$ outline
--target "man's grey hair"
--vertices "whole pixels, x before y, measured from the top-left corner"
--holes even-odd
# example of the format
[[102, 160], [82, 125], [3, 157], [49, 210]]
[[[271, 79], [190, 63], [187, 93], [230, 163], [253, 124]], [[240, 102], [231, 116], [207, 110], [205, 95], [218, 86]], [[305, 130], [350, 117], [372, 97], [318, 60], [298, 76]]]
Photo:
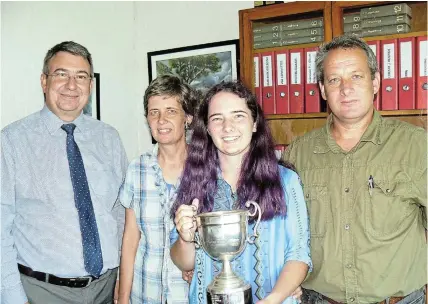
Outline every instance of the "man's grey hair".
[[93, 64], [91, 55], [87, 49], [83, 46], [75, 42], [71, 41], [65, 41], [56, 45], [49, 50], [46, 54], [45, 59], [44, 57], [43, 72], [45, 74], [49, 74], [49, 61], [59, 52], [67, 52], [74, 55], [82, 57], [87, 60], [90, 66], [90, 76], [93, 76]]
[[322, 44], [319, 50], [316, 55], [315, 61], [316, 65], [316, 74], [318, 82], [324, 83], [324, 61], [330, 51], [337, 49], [362, 49], [366, 53], [368, 65], [371, 73], [371, 78], [374, 79], [375, 77], [375, 73], [380, 71], [377, 62], [376, 57], [369, 45], [366, 42], [351, 34], [347, 34], [333, 38], [333, 40], [327, 43]]

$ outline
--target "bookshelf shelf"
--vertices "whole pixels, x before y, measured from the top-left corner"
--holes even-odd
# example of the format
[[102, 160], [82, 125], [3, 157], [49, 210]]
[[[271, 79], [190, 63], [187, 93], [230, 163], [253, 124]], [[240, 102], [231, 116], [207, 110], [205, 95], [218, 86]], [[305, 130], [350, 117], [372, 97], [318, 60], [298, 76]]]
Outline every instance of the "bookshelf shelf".
[[381, 115], [384, 116], [420, 116], [427, 115], [427, 110], [395, 110], [393, 111], [380, 111]]
[[266, 115], [266, 118], [269, 120], [288, 119], [301, 119], [320, 118], [326, 118], [328, 115], [329, 114], [325, 112], [322, 112], [318, 113], [311, 113], [291, 114], [278, 114]]
[[269, 48], [259, 49], [253, 50], [253, 54], [261, 53], [267, 51], [267, 50], [274, 51], [288, 49], [302, 48], [315, 47], [319, 46], [321, 42], [317, 42], [315, 43], [299, 44], [295, 45], [291, 45], [279, 47]]
[[386, 35], [382, 36], [375, 36], [365, 37], [361, 38], [368, 42], [369, 41], [382, 40], [399, 38], [414, 37], [422, 36], [426, 36], [427, 35], [427, 31], [417, 31], [419, 32], [414, 32], [399, 34]]
[[[278, 114], [266, 115], [267, 120], [291, 119], [301, 119], [322, 118], [326, 118], [329, 114], [325, 112], [322, 112], [318, 113], [312, 113], [290, 114]], [[380, 111], [380, 114], [385, 117], [394, 116], [422, 116], [427, 115], [427, 110], [393, 110], [389, 111]]]

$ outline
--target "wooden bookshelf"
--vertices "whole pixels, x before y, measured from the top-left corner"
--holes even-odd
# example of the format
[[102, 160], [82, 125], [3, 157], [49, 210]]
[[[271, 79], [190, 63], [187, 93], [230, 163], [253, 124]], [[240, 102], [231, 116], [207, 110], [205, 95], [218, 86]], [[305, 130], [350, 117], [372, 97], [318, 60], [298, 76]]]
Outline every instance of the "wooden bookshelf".
[[[240, 76], [243, 83], [249, 87], [253, 87], [253, 54], [261, 52], [266, 49], [253, 50], [252, 46], [253, 42], [253, 34], [252, 27], [254, 22], [260, 22], [269, 23], [281, 20], [285, 21], [297, 19], [311, 18], [319, 16], [324, 18], [324, 41], [330, 41], [332, 37], [331, 10], [333, 4], [329, 1], [311, 1], [294, 2], [261, 7], [239, 11], [240, 29]], [[277, 48], [270, 48], [269, 50], [315, 46], [319, 45], [319, 43], [311, 43], [313, 44], [295, 45]]]
[[[343, 18], [344, 14], [355, 12], [364, 7], [398, 3], [393, 1], [310, 1], [308, 2], [293, 2], [244, 10], [239, 11], [240, 27], [240, 73], [241, 81], [249, 87], [253, 88], [254, 79], [253, 66], [253, 55], [268, 50], [275, 51], [284, 49], [305, 48], [319, 45], [322, 43], [312, 43], [264, 49], [253, 50], [253, 23], [263, 23], [267, 24], [280, 21], [307, 19], [318, 17], [324, 17], [324, 42], [330, 42], [332, 38], [343, 34]], [[289, 144], [293, 139], [325, 124], [328, 113], [302, 113], [304, 114], [266, 115], [276, 144]], [[412, 32], [401, 34], [383, 36], [365, 37], [366, 41], [408, 37], [427, 36], [427, 2], [421, 1], [403, 1], [412, 8]], [[422, 127], [427, 128], [427, 110], [399, 110], [397, 111], [381, 111], [381, 115], [389, 119], [399, 119]]]

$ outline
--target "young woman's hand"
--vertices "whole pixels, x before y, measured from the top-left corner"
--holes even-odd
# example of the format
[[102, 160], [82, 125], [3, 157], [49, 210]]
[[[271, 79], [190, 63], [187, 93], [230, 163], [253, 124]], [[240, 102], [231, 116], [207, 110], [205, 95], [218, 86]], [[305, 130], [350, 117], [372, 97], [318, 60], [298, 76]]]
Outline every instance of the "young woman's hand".
[[182, 240], [188, 242], [193, 242], [196, 229], [196, 216], [198, 208], [199, 202], [198, 198], [192, 201], [192, 205], [181, 205], [177, 210], [175, 214], [174, 222], [176, 226], [178, 232]]

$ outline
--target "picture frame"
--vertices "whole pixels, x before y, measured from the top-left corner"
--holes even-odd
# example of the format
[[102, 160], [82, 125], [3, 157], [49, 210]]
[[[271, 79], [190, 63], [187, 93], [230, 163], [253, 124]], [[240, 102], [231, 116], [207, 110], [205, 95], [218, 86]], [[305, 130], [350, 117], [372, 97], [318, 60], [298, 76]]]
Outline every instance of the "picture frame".
[[[164, 50], [151, 52], [147, 52], [148, 60], [149, 83], [158, 76], [164, 74], [174, 74], [179, 76], [192, 87], [204, 93], [213, 86], [224, 81], [230, 81], [239, 79], [239, 39], [195, 45]], [[193, 69], [189, 72], [187, 68], [189, 64], [193, 67], [197, 66], [197, 69]]]
[[84, 107], [83, 112], [85, 114], [91, 116], [96, 119], [100, 120], [101, 119], [100, 114], [100, 74], [98, 73], [94, 73], [92, 88], [91, 94], [89, 98], [88, 104]]

